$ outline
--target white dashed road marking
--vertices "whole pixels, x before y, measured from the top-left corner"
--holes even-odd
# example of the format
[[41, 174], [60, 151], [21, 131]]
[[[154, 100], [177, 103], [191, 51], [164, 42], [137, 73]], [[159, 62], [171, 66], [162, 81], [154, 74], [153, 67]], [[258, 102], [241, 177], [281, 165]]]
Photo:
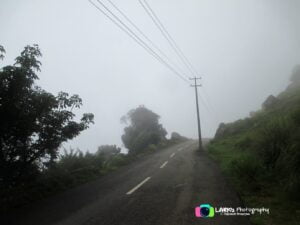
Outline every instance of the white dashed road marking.
[[168, 161], [164, 162], [160, 167], [161, 169], [165, 167], [168, 162]]
[[152, 178], [150, 177], [148, 177], [140, 183], [132, 189], [125, 194], [130, 195], [131, 194], [139, 188], [149, 180]]
[[170, 156], [170, 158], [174, 157], [175, 153], [172, 153]]

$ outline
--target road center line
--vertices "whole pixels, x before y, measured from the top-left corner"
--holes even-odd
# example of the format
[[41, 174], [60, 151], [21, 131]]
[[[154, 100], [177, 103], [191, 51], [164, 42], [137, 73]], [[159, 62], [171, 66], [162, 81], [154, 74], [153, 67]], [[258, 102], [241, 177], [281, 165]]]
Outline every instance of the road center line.
[[161, 169], [165, 167], [168, 162], [168, 161], [164, 162], [160, 167]]
[[176, 153], [172, 153], [170, 156], [171, 159], [175, 154]]
[[140, 183], [132, 189], [126, 193], [126, 195], [130, 195], [131, 194], [139, 188], [149, 180], [152, 178], [150, 177], [148, 177]]

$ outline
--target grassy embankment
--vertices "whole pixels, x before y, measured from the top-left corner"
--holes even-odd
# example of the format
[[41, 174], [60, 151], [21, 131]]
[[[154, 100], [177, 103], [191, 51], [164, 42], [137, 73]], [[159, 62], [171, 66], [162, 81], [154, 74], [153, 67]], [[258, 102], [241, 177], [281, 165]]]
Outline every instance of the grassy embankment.
[[248, 118], [224, 125], [220, 127], [214, 140], [209, 144], [208, 149], [210, 155], [219, 162], [222, 170], [236, 189], [247, 207], [265, 207], [270, 208], [270, 215], [255, 215], [251, 217], [252, 224], [264, 224], [281, 225], [285, 224], [294, 225], [299, 224], [300, 218], [300, 128], [300, 85], [288, 89], [280, 94], [271, 105], [254, 113]]

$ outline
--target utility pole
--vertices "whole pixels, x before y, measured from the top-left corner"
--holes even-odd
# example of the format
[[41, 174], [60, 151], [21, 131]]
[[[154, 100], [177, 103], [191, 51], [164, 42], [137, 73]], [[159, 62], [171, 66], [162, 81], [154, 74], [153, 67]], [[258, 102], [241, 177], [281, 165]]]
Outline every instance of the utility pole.
[[189, 78], [190, 80], [194, 80], [194, 85], [190, 85], [193, 87], [195, 87], [196, 104], [197, 113], [198, 129], [199, 146], [199, 151], [202, 151], [203, 147], [202, 149], [202, 140], [201, 131], [200, 120], [199, 109], [198, 96], [198, 92], [197, 87], [201, 87], [201, 85], [199, 84], [197, 84], [197, 80], [199, 80], [202, 78], [193, 77], [195, 78]]

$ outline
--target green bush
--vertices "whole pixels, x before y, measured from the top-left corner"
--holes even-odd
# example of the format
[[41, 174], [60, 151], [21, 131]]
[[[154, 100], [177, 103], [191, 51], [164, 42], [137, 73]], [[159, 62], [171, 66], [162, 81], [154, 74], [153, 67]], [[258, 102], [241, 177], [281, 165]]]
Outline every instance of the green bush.
[[280, 177], [281, 184], [290, 197], [298, 199], [300, 199], [300, 192], [299, 194], [300, 186], [300, 132], [300, 128], [299, 128], [293, 132], [291, 140], [291, 143], [289, 147], [285, 152], [285, 154], [283, 154], [279, 157], [277, 168], [278, 166], [278, 174]]
[[108, 167], [115, 168], [125, 165], [129, 162], [129, 157], [127, 155], [121, 154], [116, 154], [118, 155], [114, 155], [111, 159], [110, 157], [110, 160], [108, 164]]
[[88, 152], [84, 154], [84, 153], [79, 150], [75, 151], [72, 149], [68, 152], [65, 150], [63, 155], [60, 155], [59, 161], [57, 162], [56, 167], [63, 170], [71, 173], [79, 169], [81, 170], [85, 168], [89, 170], [96, 170], [100, 171], [103, 166], [104, 158], [97, 154], [92, 154]]
[[256, 157], [251, 154], [244, 154], [239, 157], [231, 161], [229, 165], [229, 170], [233, 176], [234, 178], [238, 180], [238, 186], [240, 186], [240, 188], [247, 188], [250, 190], [256, 190], [260, 189], [259, 180], [263, 177], [264, 171], [263, 167], [260, 160]]
[[263, 161], [266, 168], [271, 170], [275, 168], [278, 160], [281, 154], [285, 154], [290, 144], [290, 138], [293, 130], [292, 128], [293, 126], [290, 121], [286, 117], [278, 116], [271, 119], [267, 122], [263, 128], [258, 131], [257, 150]]
[[297, 127], [299, 127], [300, 123], [300, 105], [299, 108], [290, 113], [290, 116], [292, 120]]
[[253, 145], [253, 139], [248, 135], [244, 135], [246, 136], [243, 136], [239, 139], [236, 141], [235, 146], [235, 147], [239, 149], [244, 150], [251, 148]]

